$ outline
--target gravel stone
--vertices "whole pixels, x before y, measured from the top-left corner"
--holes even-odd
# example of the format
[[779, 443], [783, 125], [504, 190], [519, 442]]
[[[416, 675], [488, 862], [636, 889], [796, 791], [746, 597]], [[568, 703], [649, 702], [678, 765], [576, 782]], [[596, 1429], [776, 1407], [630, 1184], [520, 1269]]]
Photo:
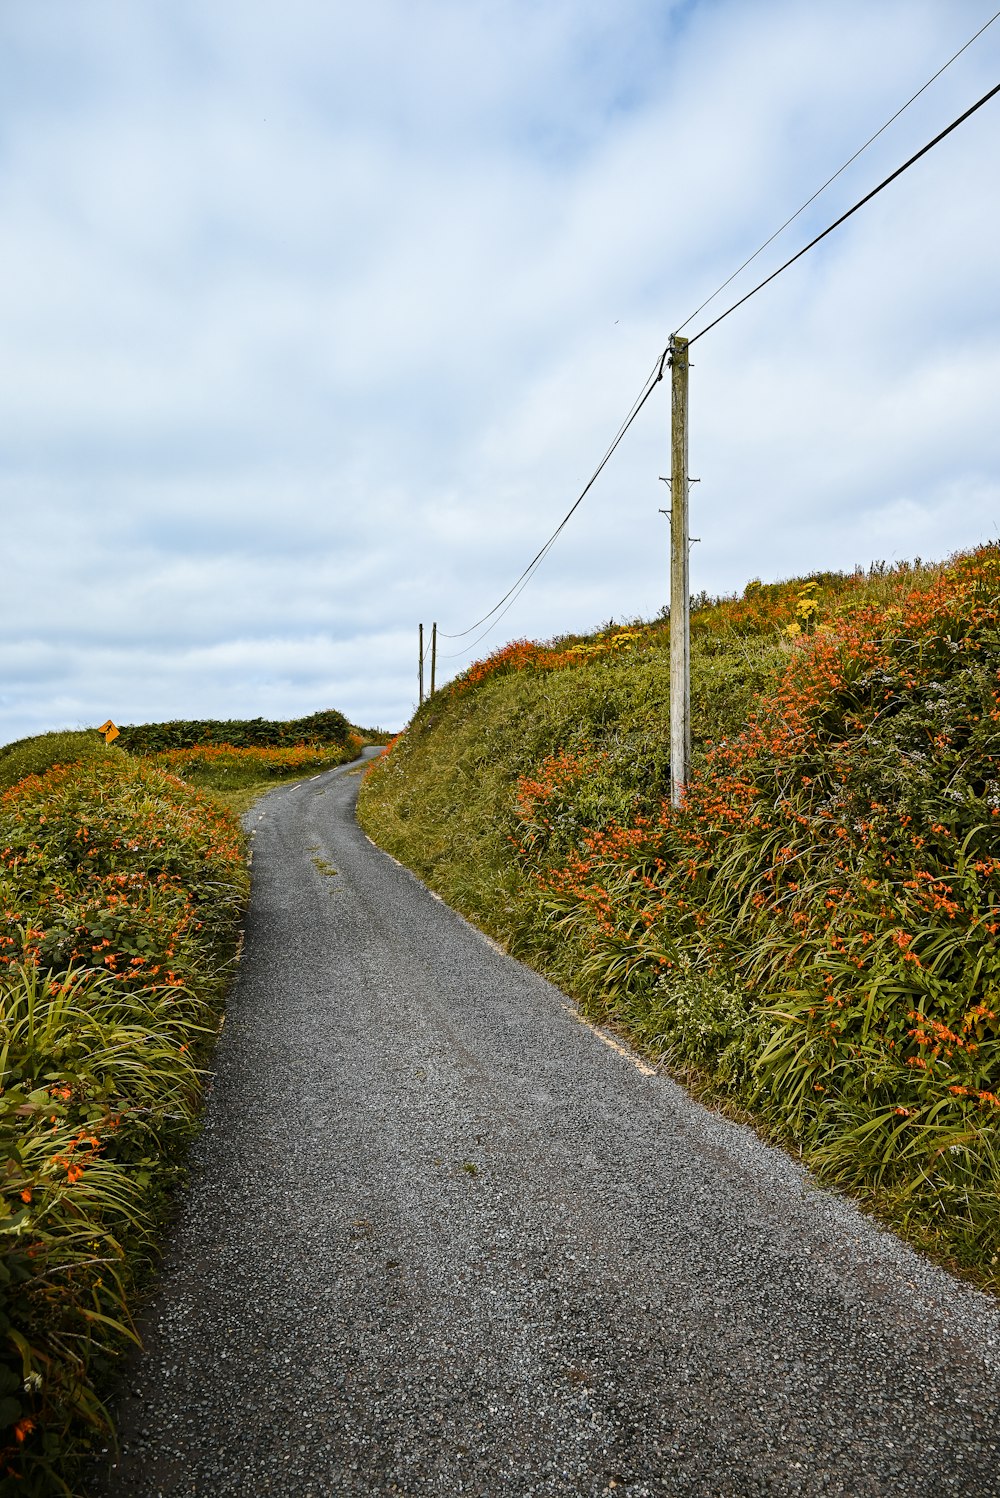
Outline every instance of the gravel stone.
[[271, 793], [247, 815], [254, 848], [246, 946], [220, 1044], [192, 1181], [116, 1412], [123, 1447], [93, 1478], [104, 1498], [328, 1498], [332, 1495], [617, 1495], [622, 1498], [756, 1498], [765, 1495], [925, 1498], [1000, 1495], [1000, 1312], [995, 1302], [930, 1265], [749, 1130], [712, 1113], [586, 1026], [560, 991], [503, 954], [363, 836], [353, 817], [358, 778], [348, 767]]

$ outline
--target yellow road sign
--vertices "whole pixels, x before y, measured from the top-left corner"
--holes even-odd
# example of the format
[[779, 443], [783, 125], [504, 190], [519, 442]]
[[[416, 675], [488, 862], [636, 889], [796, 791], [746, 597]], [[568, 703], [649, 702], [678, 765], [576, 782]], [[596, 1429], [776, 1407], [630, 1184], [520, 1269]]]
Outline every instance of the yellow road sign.
[[103, 734], [105, 739], [105, 743], [109, 744], [118, 737], [120, 732], [112, 720], [108, 719], [104, 724], [99, 727], [97, 731]]

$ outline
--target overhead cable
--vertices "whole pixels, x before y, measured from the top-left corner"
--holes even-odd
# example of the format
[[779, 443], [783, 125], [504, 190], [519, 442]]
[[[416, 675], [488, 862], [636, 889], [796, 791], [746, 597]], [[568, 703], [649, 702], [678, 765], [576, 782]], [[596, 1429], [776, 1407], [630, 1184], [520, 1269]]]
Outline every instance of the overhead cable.
[[691, 345], [720, 323], [858, 211], [919, 160], [982, 107], [1000, 91], [999, 83], [954, 121], [812, 240], [689, 340]]
[[904, 111], [964, 53], [1000, 16], [999, 10], [913, 94], [893, 115], [768, 238], [708, 297], [679, 325], [675, 332], [679, 333], [752, 263], [767, 248], [871, 145], [901, 116]]
[[[594, 484], [662, 377], [664, 365], [669, 351], [669, 344], [654, 365], [631, 409], [591, 477], [555, 530], [502, 598], [481, 618], [461, 632], [450, 634], [439, 631], [443, 638], [460, 639], [471, 633], [490, 620], [494, 621], [470, 645], [457, 652], [441, 657], [445, 660], [456, 659], [469, 653], [493, 630], [516, 600]], [[1000, 91], [1000, 84], [997, 84], [968, 109], [862, 198], [775, 270], [688, 340], [689, 346], [720, 324], [726, 318], [765, 287], [874, 198], [987, 103]], [[1000, 16], [998, 11], [955, 56], [959, 55], [991, 24]], [[953, 61], [953, 57], [925, 84], [924, 89]], [[766, 248], [781, 231], [780, 229], [760, 249]], [[696, 315], [699, 307], [680, 327], [685, 326]], [[821, 188], [807, 202], [811, 202], [825, 189]], [[904, 105], [891, 119], [895, 119], [908, 106]], [[761, 251], [757, 251], [744, 265], [749, 264]], [[851, 161], [866, 148], [862, 146]], [[716, 292], [702, 306], [715, 298]], [[719, 290], [728, 284], [727, 280]]]
[[636, 418], [658, 382], [662, 377], [665, 354], [654, 365], [641, 390], [597, 467], [571, 507], [544, 544], [504, 596], [482, 617], [463, 631], [451, 634], [439, 630], [439, 636], [450, 639], [459, 639], [471, 633], [489, 620], [494, 618], [494, 623], [469, 646], [441, 659], [454, 659], [466, 654], [488, 634], [507, 610], [504, 605], [510, 606], [543, 560], [559, 535], [594, 484]]

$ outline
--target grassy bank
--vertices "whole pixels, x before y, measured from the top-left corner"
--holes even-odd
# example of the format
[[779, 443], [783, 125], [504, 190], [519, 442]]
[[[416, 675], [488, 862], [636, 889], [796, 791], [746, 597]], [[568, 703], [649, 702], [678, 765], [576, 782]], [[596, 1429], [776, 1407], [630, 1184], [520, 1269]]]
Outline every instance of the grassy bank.
[[103, 739], [97, 731], [91, 729], [54, 731], [24, 739], [0, 747], [0, 793], [8, 790], [29, 776], [43, 774], [57, 765], [104, 759], [106, 748]]
[[78, 1462], [92, 1437], [111, 1434], [102, 1400], [112, 1387], [119, 1357], [134, 1337], [131, 1310], [156, 1261], [160, 1239], [182, 1182], [186, 1152], [198, 1125], [205, 1073], [234, 971], [248, 883], [244, 844], [236, 816], [266, 788], [344, 763], [358, 755], [362, 736], [349, 729], [340, 742], [273, 746], [194, 745], [132, 755], [91, 731], [51, 733], [0, 749], [0, 1328], [0, 1490], [39, 1495], [73, 1491]]
[[107, 1429], [100, 1396], [131, 1333], [129, 1304], [155, 1258], [158, 1234], [197, 1122], [204, 1066], [220, 1022], [222, 1001], [232, 975], [247, 879], [240, 834], [232, 818], [163, 770], [113, 751], [18, 782], [0, 798], [0, 1069], [0, 1162], [4, 1199], [0, 1238], [0, 1471], [23, 1492], [59, 1493], [86, 1432]]
[[478, 664], [430, 701], [367, 779], [360, 808], [366, 830], [460, 909], [575, 995], [593, 1017], [616, 1024], [698, 1089], [753, 1115], [766, 1130], [908, 1234], [993, 1287], [1000, 1285], [1000, 1053], [998, 1049], [1000, 881], [1000, 560], [993, 547], [942, 568], [902, 568], [747, 589], [742, 598], [698, 607], [691, 630], [695, 768], [684, 809], [667, 805], [668, 667], [664, 626], [635, 626], [541, 647], [519, 643]]

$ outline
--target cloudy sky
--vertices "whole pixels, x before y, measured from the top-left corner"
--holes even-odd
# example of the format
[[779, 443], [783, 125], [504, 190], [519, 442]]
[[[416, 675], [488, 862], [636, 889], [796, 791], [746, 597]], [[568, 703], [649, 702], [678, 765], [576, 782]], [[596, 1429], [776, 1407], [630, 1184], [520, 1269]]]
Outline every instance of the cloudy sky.
[[[0, 7], [0, 487], [5, 517], [0, 639], [0, 742], [53, 727], [191, 716], [295, 716], [334, 705], [362, 724], [401, 727], [415, 704], [417, 622], [460, 632], [505, 593], [584, 485], [673, 329], [994, 13], [990, 0], [308, 0], [6, 0]], [[936, 559], [1000, 534], [999, 96], [853, 220], [695, 346], [691, 385], [693, 588], [731, 593], [749, 580], [917, 555]], [[524, 595], [476, 650], [658, 612], [667, 597], [667, 383], [662, 384]], [[999, 20], [711, 306], [721, 311], [1000, 80]]]

